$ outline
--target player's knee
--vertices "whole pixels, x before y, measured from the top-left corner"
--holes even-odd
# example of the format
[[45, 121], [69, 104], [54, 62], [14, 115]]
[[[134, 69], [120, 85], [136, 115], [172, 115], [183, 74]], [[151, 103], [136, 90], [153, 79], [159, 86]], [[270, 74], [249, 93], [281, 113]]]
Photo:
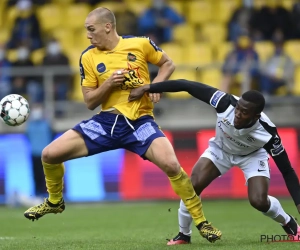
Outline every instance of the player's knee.
[[43, 162], [51, 164], [56, 164], [54, 163], [55, 157], [55, 152], [51, 149], [52, 148], [48, 146], [43, 149], [41, 158]]
[[249, 197], [249, 201], [251, 205], [251, 206], [260, 211], [265, 212], [269, 209], [269, 203], [267, 197], [263, 196], [256, 196], [254, 197]]
[[178, 174], [179, 174], [180, 170], [180, 166], [179, 162], [175, 159], [171, 159], [167, 161], [162, 165], [164, 165], [163, 169], [165, 173], [169, 176], [174, 176]]

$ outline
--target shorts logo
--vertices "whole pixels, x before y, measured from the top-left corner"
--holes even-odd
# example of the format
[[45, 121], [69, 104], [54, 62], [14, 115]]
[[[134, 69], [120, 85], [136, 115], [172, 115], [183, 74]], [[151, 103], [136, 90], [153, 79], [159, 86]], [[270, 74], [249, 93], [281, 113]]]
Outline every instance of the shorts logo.
[[137, 59], [135, 55], [131, 53], [128, 53], [127, 57], [128, 61], [135, 62]]
[[263, 168], [265, 167], [265, 163], [263, 161], [259, 161], [259, 166]]
[[81, 123], [80, 126], [82, 130], [89, 138], [93, 140], [97, 138], [101, 135], [105, 135], [107, 134], [104, 130], [100, 123], [93, 121], [95, 120], [91, 120], [86, 123]]
[[217, 106], [219, 102], [221, 99], [225, 94], [224, 92], [217, 90], [219, 91], [216, 91], [213, 95], [210, 100], [210, 105], [215, 108], [217, 108]]
[[104, 63], [99, 63], [101, 64], [98, 64], [96, 68], [99, 73], [102, 73], [106, 71], [106, 67]]
[[[268, 161], [267, 164], [263, 161], [259, 161], [259, 168], [257, 170], [258, 172], [267, 171], [269, 168]], [[266, 168], [266, 165], [268, 165], [268, 168]]]
[[208, 152], [218, 160], [219, 160], [219, 158], [213, 151], [209, 150]]
[[156, 133], [155, 129], [154, 128], [151, 124], [152, 123], [148, 122], [139, 127], [133, 134], [137, 139], [138, 141], [142, 142], [143, 145], [147, 139], [152, 135]]

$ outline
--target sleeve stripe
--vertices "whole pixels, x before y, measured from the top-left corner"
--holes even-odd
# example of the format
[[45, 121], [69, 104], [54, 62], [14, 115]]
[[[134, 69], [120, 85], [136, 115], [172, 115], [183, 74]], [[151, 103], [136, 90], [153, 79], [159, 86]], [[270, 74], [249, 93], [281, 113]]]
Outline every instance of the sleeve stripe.
[[91, 49], [96, 48], [94, 47], [96, 46], [92, 45], [90, 46], [82, 52], [82, 53], [79, 60], [79, 65], [81, 80], [81, 86], [84, 78], [85, 79], [84, 67], [83, 66], [81, 62], [83, 54], [90, 50]]

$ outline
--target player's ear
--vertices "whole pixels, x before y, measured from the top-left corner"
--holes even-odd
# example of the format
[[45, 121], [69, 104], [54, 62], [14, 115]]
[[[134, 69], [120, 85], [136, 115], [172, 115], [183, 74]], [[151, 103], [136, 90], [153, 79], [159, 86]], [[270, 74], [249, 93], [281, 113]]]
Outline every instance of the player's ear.
[[256, 114], [255, 117], [256, 121], [257, 120], [261, 117], [261, 114]]
[[112, 27], [111, 23], [106, 23], [105, 26], [105, 30], [107, 34], [111, 31]]

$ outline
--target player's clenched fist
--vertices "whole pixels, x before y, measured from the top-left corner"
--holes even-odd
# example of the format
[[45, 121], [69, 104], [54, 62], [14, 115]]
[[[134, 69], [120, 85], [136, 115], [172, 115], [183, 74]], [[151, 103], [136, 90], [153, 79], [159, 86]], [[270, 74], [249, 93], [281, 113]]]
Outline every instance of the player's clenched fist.
[[160, 99], [162, 94], [160, 93], [149, 93], [149, 96], [152, 102], [154, 103], [158, 103]]
[[121, 85], [125, 79], [125, 74], [129, 72], [128, 71], [122, 69], [114, 71], [112, 75], [107, 79], [108, 83], [113, 87], [115, 87]]

